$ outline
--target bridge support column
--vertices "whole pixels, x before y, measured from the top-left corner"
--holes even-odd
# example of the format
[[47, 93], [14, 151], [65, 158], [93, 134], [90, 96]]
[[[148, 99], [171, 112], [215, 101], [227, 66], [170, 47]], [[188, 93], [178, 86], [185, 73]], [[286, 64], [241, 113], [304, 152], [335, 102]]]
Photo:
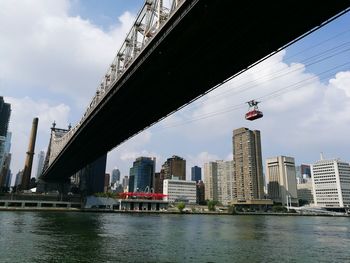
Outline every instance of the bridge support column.
[[41, 179], [39, 179], [37, 186], [37, 192], [40, 193], [45, 193], [49, 192], [58, 191], [60, 195], [60, 197], [61, 199], [61, 196], [67, 194], [70, 190], [71, 186], [70, 179], [68, 178], [63, 179], [58, 181], [45, 181]]
[[92, 194], [104, 191], [105, 175], [106, 168], [107, 154], [105, 154], [90, 164], [86, 166], [78, 172], [79, 177], [80, 181], [79, 186], [81, 194], [85, 197]]

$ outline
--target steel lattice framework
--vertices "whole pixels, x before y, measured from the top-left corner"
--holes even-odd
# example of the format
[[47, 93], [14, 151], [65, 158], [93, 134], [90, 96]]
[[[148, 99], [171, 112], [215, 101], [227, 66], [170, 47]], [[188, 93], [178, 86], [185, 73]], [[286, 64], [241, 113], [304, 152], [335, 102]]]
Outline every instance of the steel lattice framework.
[[49, 147], [43, 172], [52, 164], [76, 132], [108, 93], [111, 89], [133, 62], [165, 24], [169, 19], [179, 8], [186, 0], [167, 0], [166, 2], [162, 0], [146, 0], [133, 25], [126, 37], [122, 45], [103, 78], [95, 94], [81, 119], [73, 128], [69, 128], [69, 130], [52, 129]]

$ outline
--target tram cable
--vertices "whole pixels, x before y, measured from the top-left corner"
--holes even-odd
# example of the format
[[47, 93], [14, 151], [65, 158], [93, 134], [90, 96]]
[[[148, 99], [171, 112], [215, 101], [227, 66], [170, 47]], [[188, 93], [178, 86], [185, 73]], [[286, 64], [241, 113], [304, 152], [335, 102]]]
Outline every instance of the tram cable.
[[[334, 70], [336, 70], [345, 66], [350, 65], [350, 62], [349, 62], [338, 65], [320, 73], [319, 75], [314, 75], [311, 77], [302, 80], [269, 93], [260, 97], [256, 98], [261, 103], [281, 96], [287, 93], [297, 90], [306, 86], [314, 81], [318, 79], [322, 81], [327, 79], [334, 74]], [[157, 132], [161, 131], [165, 129], [173, 128], [185, 125], [202, 120], [210, 118], [230, 112], [234, 111], [239, 110], [246, 107], [246, 102], [242, 103], [223, 108], [219, 110], [207, 113], [196, 117], [197, 118], [192, 118], [170, 124], [159, 129], [154, 130], [153, 132]]]

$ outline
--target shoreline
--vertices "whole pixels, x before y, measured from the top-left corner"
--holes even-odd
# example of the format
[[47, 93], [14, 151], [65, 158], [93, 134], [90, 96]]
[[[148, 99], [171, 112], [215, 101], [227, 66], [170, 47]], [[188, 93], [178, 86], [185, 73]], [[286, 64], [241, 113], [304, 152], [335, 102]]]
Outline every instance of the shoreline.
[[301, 216], [310, 217], [314, 216], [321, 217], [350, 217], [350, 215], [334, 214], [310, 214], [288, 213], [250, 213], [252, 212], [242, 213], [243, 212], [233, 214], [222, 212], [185, 212], [181, 213], [177, 211], [143, 211], [121, 210], [100, 209], [68, 208], [62, 208], [54, 207], [50, 208], [46, 207], [39, 208], [27, 207], [29, 208], [17, 207], [6, 207], [8, 208], [0, 207], [0, 213], [5, 211], [12, 212], [18, 212], [22, 211], [27, 212], [70, 212], [93, 213], [103, 213], [136, 214], [166, 214], [189, 215], [213, 215], [236, 216], [297, 216]]

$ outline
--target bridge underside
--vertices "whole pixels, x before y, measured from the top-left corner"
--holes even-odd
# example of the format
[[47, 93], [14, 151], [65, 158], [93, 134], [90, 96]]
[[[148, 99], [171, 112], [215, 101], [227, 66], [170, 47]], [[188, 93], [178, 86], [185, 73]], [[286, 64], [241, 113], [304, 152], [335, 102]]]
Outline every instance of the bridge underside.
[[[81, 168], [129, 138], [136, 133], [209, 90], [219, 83], [273, 52], [337, 14], [349, 6], [349, 1], [342, 0], [332, 1], [298, 1], [294, 0], [278, 1], [263, 1], [201, 0], [197, 1], [187, 1], [169, 22], [165, 26], [115, 85], [111, 95], [104, 99], [87, 121], [81, 126], [71, 141], [64, 149], [56, 160], [43, 175], [43, 179], [55, 179], [68, 177]], [[187, 13], [181, 20], [181, 14]], [[175, 21], [177, 26], [171, 28]]]

